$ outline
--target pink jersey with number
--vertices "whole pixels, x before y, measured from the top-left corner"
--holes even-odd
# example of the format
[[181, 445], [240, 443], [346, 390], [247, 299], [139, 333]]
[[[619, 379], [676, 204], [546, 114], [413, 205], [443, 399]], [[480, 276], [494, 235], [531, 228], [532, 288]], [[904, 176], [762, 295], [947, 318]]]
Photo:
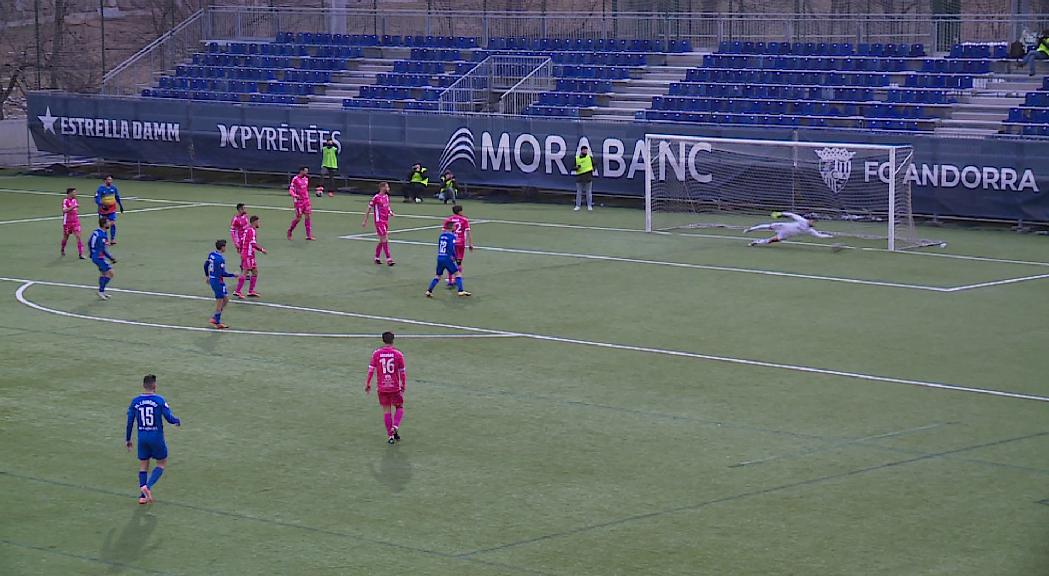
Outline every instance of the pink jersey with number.
[[240, 251], [243, 244], [243, 240], [245, 231], [249, 226], [248, 214], [237, 214], [231, 219], [230, 230], [230, 234], [236, 250]]
[[[74, 197], [68, 197], [63, 199], [62, 206], [64, 212], [63, 219], [63, 225], [67, 227], [73, 226], [79, 224], [78, 207], [78, 200]], [[67, 213], [66, 210], [70, 210]]]
[[456, 245], [465, 245], [466, 239], [466, 232], [470, 230], [469, 220], [461, 215], [458, 214], [448, 217], [444, 222], [446, 226], [449, 222], [453, 223], [453, 229], [456, 239], [455, 241]]
[[289, 188], [289, 192], [294, 199], [296, 204], [308, 205], [310, 203], [309, 188], [309, 179], [308, 175], [297, 175], [292, 178]]
[[248, 226], [243, 232], [241, 238], [241, 250], [243, 258], [254, 258], [255, 254], [258, 249], [257, 238], [257, 232], [254, 227]]
[[369, 207], [373, 209], [375, 222], [377, 223], [388, 224], [391, 213], [389, 195], [380, 193], [375, 195], [374, 195], [369, 204]]
[[405, 363], [403, 354], [392, 346], [384, 346], [375, 350], [372, 355], [370, 366], [374, 371], [377, 378], [377, 390], [382, 393], [393, 393], [401, 390], [401, 382], [405, 375]]

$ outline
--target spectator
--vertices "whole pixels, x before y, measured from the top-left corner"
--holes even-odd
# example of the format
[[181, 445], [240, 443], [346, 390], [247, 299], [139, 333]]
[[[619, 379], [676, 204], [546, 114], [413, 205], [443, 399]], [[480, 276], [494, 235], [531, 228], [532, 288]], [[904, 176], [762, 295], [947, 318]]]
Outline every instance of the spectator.
[[589, 153], [589, 147], [583, 146], [575, 159], [575, 166], [573, 171], [576, 177], [576, 187], [577, 193], [574, 211], [579, 211], [581, 206], [584, 190], [585, 192], [588, 211], [592, 211], [593, 204], [592, 199], [593, 160]]
[[1039, 36], [1035, 47], [1029, 51], [1023, 60], [1023, 64], [1027, 65], [1029, 69], [1029, 76], [1034, 76], [1036, 73], [1036, 68], [1038, 60], [1045, 60], [1049, 59], [1049, 30], [1043, 30]]
[[425, 195], [426, 186], [428, 185], [428, 178], [427, 169], [417, 163], [413, 165], [404, 188], [404, 202], [409, 202], [413, 200], [417, 203], [422, 202], [422, 196]]
[[337, 186], [336, 181], [338, 173], [338, 147], [332, 137], [329, 137], [322, 147], [322, 182], [324, 187], [328, 192], [329, 197], [333, 196]]
[[441, 177], [441, 189], [438, 195], [438, 199], [442, 200], [444, 204], [447, 204], [450, 199], [455, 206], [459, 191], [454, 175], [450, 170], [446, 170]]

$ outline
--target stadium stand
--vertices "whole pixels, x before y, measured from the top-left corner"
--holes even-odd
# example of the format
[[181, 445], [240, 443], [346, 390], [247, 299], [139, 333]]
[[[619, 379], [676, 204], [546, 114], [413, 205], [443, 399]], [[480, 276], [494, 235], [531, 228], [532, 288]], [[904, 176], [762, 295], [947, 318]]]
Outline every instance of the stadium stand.
[[694, 51], [689, 42], [627, 39], [492, 38], [483, 48], [474, 37], [347, 35], [283, 31], [271, 42], [210, 42], [188, 62], [158, 80], [157, 86], [143, 91], [143, 96], [270, 104], [307, 104], [319, 107], [437, 110], [441, 92], [492, 54], [550, 57], [556, 82], [553, 90], [541, 93], [523, 112], [527, 115], [626, 121], [641, 119], [649, 121], [846, 128], [987, 135], [999, 132], [1032, 135], [1049, 135], [1049, 90], [1013, 70], [1005, 43], [957, 44], [944, 56], [930, 56], [922, 44], [875, 44], [724, 41], [712, 52]]

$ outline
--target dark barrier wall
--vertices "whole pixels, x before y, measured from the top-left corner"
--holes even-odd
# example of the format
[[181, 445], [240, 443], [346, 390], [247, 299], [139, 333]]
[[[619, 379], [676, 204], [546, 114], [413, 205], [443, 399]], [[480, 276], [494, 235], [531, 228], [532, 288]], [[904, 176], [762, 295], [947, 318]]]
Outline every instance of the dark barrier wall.
[[[586, 144], [596, 155], [595, 193], [643, 196], [645, 178], [644, 135], [650, 133], [781, 140], [795, 139], [849, 143], [912, 144], [916, 155], [909, 173], [915, 213], [1049, 222], [1049, 200], [1044, 192], [1049, 186], [1049, 143], [1000, 139], [952, 139], [918, 135], [880, 135], [838, 131], [732, 128], [644, 123], [609, 123], [497, 117], [456, 117], [427, 114], [331, 110], [151, 99], [116, 99], [48, 92], [30, 94], [30, 129], [39, 149], [50, 152], [125, 161], [267, 171], [294, 171], [300, 164], [319, 170], [321, 143], [330, 135], [341, 145], [340, 166], [342, 174], [364, 178], [402, 181], [415, 161], [427, 166], [434, 181], [445, 166], [453, 170], [460, 181], [475, 185], [573, 190], [572, 164], [577, 147]], [[667, 177], [700, 178], [696, 153], [673, 146], [665, 159]], [[836, 166], [836, 177], [851, 182], [875, 182], [886, 173], [876, 163], [865, 161]]]

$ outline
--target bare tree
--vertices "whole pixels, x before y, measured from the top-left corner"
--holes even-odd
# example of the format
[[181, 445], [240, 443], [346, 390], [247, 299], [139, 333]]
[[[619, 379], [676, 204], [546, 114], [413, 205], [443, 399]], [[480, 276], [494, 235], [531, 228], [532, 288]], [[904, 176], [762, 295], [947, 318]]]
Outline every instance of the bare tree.
[[65, 31], [65, 18], [68, 8], [67, 0], [55, 0], [54, 11], [52, 52], [49, 65], [50, 71], [51, 88], [61, 88], [59, 80], [62, 61], [62, 54], [64, 45]]

